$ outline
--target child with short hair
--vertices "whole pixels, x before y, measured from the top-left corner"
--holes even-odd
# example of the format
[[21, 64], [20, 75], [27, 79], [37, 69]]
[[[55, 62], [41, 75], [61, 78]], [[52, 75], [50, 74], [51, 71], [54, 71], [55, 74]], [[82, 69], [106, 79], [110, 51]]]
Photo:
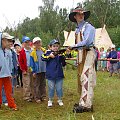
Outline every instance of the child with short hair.
[[[16, 40], [12, 39], [10, 40], [9, 40], [8, 44], [9, 42], [9, 44], [7, 48], [8, 55], [9, 57], [9, 67], [11, 72], [12, 78], [11, 76], [12, 88], [12, 94], [14, 97], [14, 88], [16, 84], [16, 79], [18, 67], [17, 69], [17, 61], [16, 54], [12, 48], [15, 41]], [[2, 95], [2, 101], [5, 106], [8, 106], [7, 100], [5, 94], [4, 88], [3, 86]]]
[[32, 72], [34, 80], [34, 98], [36, 102], [36, 103], [40, 103], [42, 101], [46, 100], [46, 81], [45, 77], [46, 67], [46, 62], [42, 61], [41, 57], [43, 53], [45, 53], [46, 50], [42, 47], [42, 41], [39, 37], [35, 37], [33, 40], [33, 44], [34, 48], [31, 53], [30, 60], [30, 65], [32, 69]]
[[30, 46], [30, 38], [26, 36], [25, 35], [22, 39], [22, 43], [23, 47], [21, 51], [20, 50], [19, 58], [19, 62], [20, 68], [22, 71], [23, 86], [23, 99], [28, 102], [32, 102], [33, 95], [32, 94], [32, 86], [31, 88], [32, 84], [32, 75], [30, 67], [30, 54], [32, 50]]
[[12, 90], [11, 75], [12, 77], [11, 72], [9, 66], [10, 62], [9, 61], [9, 55], [7, 51], [8, 50], [6, 50], [9, 45], [9, 41], [13, 39], [14, 38], [7, 33], [0, 33], [0, 58], [3, 58], [1, 59], [0, 60], [0, 107], [1, 109], [2, 99], [2, 94], [1, 96], [2, 90], [3, 85], [4, 87], [4, 88], [8, 104], [8, 106], [14, 110], [18, 110], [13, 97], [12, 96]]
[[[17, 83], [16, 87], [20, 87], [19, 86], [23, 87], [22, 76], [22, 72], [19, 65], [19, 54], [21, 50], [21, 46], [20, 45], [16, 43], [15, 45], [14, 43], [14, 48], [16, 53], [17, 59], [17, 64], [18, 70], [17, 79]], [[20, 79], [20, 83], [19, 81]]]
[[46, 60], [46, 77], [48, 80], [48, 95], [49, 99], [48, 103], [48, 107], [52, 107], [53, 100], [54, 94], [55, 89], [57, 94], [58, 100], [59, 101], [57, 101], [60, 106], [63, 106], [62, 98], [63, 94], [63, 88], [62, 90], [63, 84], [63, 80], [64, 76], [62, 66], [65, 66], [65, 60], [63, 55], [55, 54], [57, 55], [53, 54], [58, 51], [60, 46], [60, 45], [59, 41], [58, 41], [54, 39], [54, 40], [51, 41], [49, 45], [50, 45], [50, 50], [46, 52], [46, 53], [42, 55], [42, 58], [45, 62]]

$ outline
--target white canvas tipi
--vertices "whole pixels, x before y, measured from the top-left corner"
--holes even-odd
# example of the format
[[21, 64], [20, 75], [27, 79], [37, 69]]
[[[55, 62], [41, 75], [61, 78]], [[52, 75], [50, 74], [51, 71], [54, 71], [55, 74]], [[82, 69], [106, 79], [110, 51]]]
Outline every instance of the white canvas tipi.
[[65, 41], [63, 45], [64, 46], [70, 46], [75, 45], [75, 31], [69, 31], [71, 32], [64, 31], [64, 35]]
[[109, 34], [108, 34], [106, 29], [105, 28], [105, 24], [103, 28], [100, 28], [96, 29], [95, 40], [95, 45], [99, 50], [101, 47], [105, 47], [104, 48], [106, 51], [110, 46], [111, 48], [112, 43], [113, 44], [109, 36]]

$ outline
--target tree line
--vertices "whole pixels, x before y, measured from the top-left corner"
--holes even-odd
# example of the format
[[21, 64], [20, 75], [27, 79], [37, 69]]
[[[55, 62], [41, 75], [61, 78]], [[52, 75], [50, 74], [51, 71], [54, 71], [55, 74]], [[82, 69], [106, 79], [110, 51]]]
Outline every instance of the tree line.
[[[76, 25], [74, 23], [70, 22], [68, 16], [70, 12], [73, 8], [70, 9], [70, 11], [68, 9], [59, 7], [54, 5], [55, 1], [56, 0], [42, 0], [43, 4], [43, 6], [39, 6], [39, 17], [37, 17], [33, 19], [31, 19], [28, 17], [25, 18], [22, 23], [17, 23], [19, 24], [15, 27], [17, 28], [11, 28], [5, 27], [7, 28], [3, 31], [6, 31], [12, 34], [21, 39], [23, 35], [27, 35], [28, 36], [32, 39], [36, 36], [40, 36], [43, 41], [43, 45], [46, 47], [50, 40], [55, 38], [60, 40], [61, 44], [64, 42], [64, 38], [63, 31], [65, 30], [69, 31], [74, 30]], [[111, 38], [113, 43], [119, 47], [120, 47], [120, 41], [119, 43], [120, 37], [120, 1], [118, 0], [86, 0], [82, 3], [79, 3], [75, 6], [80, 6], [86, 10], [90, 10], [91, 11], [91, 15], [88, 21], [90, 21], [96, 28], [103, 27], [104, 24], [106, 24], [106, 28]]]

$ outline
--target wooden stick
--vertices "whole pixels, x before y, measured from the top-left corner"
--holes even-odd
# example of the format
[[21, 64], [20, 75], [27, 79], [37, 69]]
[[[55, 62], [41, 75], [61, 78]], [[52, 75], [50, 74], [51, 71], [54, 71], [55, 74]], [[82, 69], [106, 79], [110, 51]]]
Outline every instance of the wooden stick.
[[[96, 61], [120, 61], [120, 59], [99, 59]], [[66, 58], [66, 60], [78, 60], [75, 58]]]
[[98, 59], [98, 61], [120, 61], [120, 59]]
[[78, 60], [75, 58], [67, 58], [64, 60]]

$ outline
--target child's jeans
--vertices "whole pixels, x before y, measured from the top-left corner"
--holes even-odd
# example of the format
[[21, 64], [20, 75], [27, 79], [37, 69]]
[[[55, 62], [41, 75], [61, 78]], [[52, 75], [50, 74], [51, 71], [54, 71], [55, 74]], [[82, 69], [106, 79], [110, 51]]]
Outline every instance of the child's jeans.
[[2, 87], [2, 101], [3, 105], [4, 103], [8, 103], [6, 97], [4, 87]]
[[58, 79], [56, 80], [48, 80], [48, 95], [51, 100], [54, 96], [54, 92], [56, 89], [56, 91], [57, 96], [60, 100], [63, 95], [63, 90], [62, 89], [63, 83], [63, 79]]

